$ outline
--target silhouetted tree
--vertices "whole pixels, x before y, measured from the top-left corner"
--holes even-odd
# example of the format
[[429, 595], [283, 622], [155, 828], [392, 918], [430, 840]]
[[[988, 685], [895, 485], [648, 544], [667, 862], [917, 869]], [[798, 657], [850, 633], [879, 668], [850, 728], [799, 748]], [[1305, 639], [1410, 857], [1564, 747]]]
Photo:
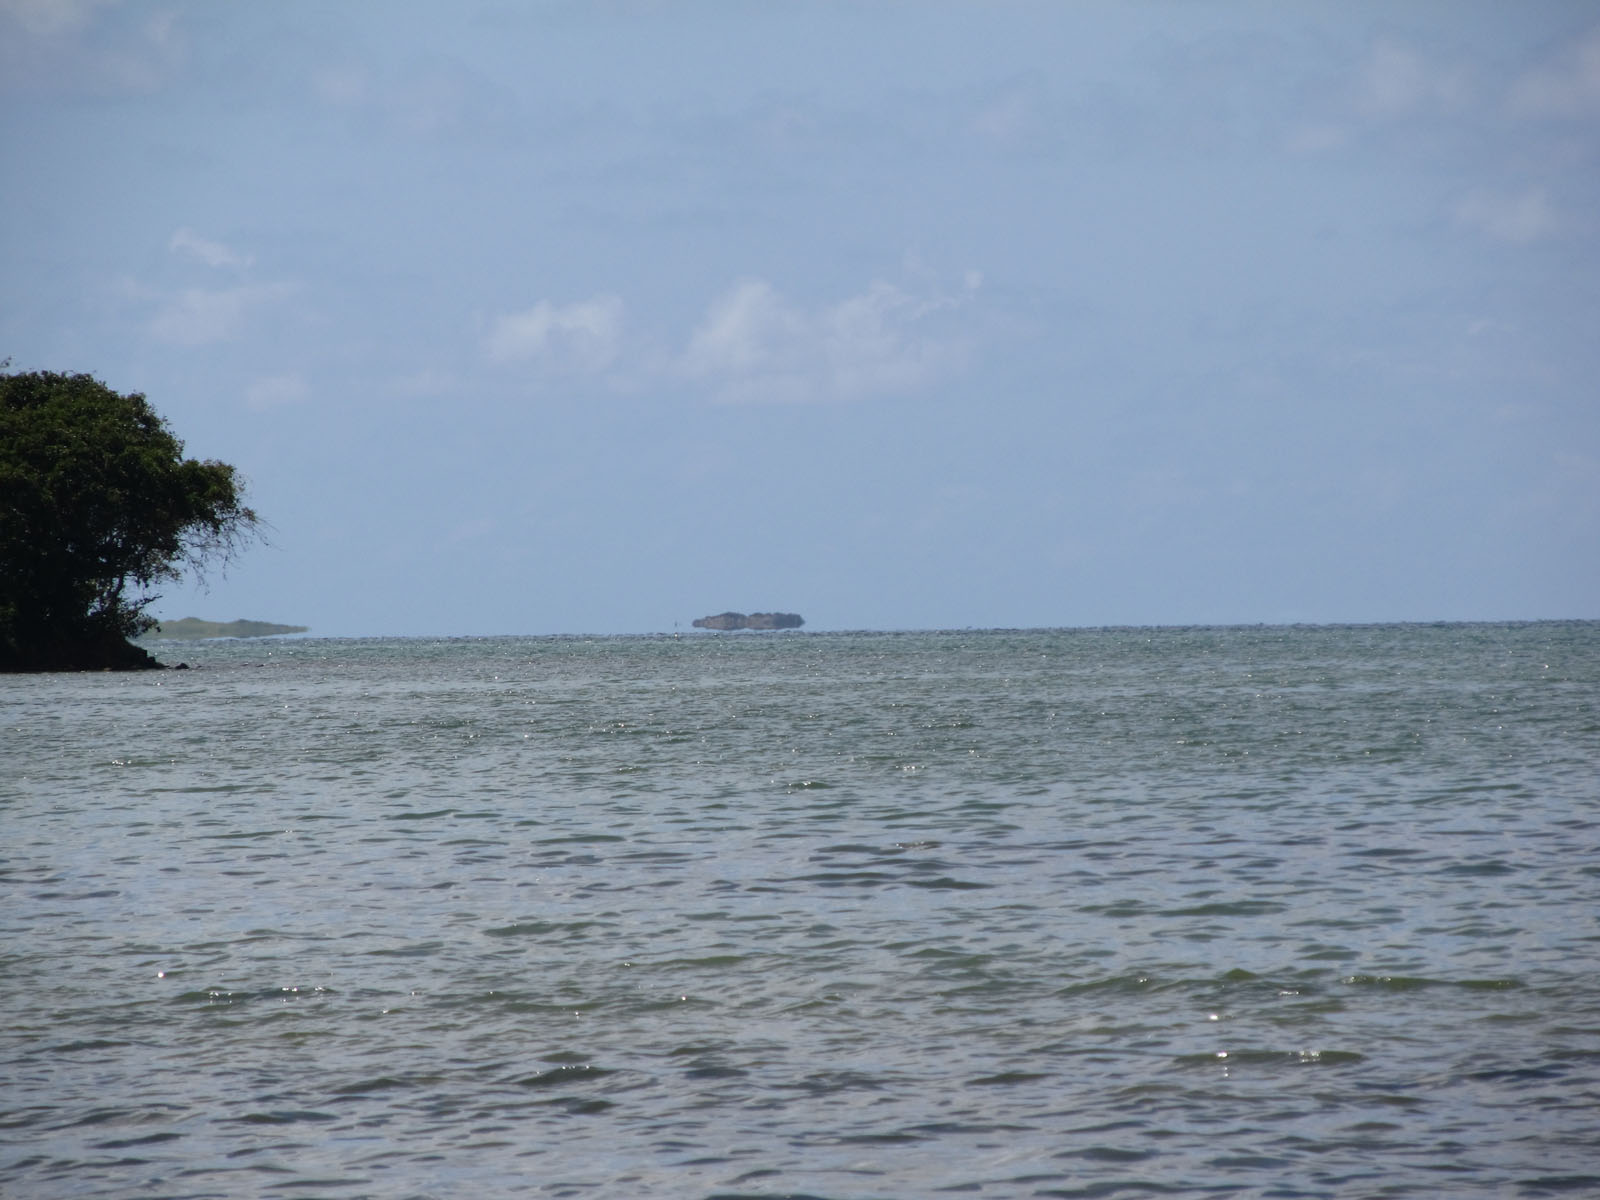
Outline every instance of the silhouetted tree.
[[5, 373], [10, 361], [0, 362], [0, 670], [15, 671], [146, 667], [160, 664], [130, 641], [156, 624], [143, 610], [158, 597], [148, 589], [158, 581], [179, 579], [184, 568], [201, 572], [208, 561], [225, 562], [260, 529], [257, 515], [242, 503], [242, 484], [230, 464], [183, 458], [183, 445], [140, 394], [121, 395], [87, 374]]

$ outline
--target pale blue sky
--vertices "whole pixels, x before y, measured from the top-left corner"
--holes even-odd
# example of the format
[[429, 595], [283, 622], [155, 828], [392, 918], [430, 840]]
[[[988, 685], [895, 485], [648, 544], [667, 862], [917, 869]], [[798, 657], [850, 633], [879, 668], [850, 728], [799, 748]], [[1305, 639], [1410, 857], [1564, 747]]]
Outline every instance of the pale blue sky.
[[196, 454], [237, 464], [274, 533], [206, 591], [169, 587], [158, 614], [294, 621], [329, 635], [653, 632], [726, 608], [796, 610], [820, 629], [1600, 617], [1600, 7], [1590, 3], [978, 3], [184, 3], [0, 0], [0, 353], [18, 369], [82, 370], [151, 399]]

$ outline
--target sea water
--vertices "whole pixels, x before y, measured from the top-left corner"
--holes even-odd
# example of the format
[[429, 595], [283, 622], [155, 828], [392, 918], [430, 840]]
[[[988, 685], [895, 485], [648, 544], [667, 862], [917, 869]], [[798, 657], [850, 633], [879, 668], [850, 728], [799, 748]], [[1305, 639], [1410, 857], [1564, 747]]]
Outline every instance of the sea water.
[[0, 678], [0, 1192], [9, 1197], [301, 1197], [1546, 1196], [1600, 1193], [1600, 623], [1566, 623], [554, 638], [240, 641], [162, 647], [190, 671]]

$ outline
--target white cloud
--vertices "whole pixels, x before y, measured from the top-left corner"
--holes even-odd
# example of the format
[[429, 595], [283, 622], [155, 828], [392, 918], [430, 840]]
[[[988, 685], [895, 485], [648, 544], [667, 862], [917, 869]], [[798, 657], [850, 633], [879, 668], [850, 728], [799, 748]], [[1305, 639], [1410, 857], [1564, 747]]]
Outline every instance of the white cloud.
[[1542, 188], [1530, 188], [1516, 194], [1509, 194], [1478, 191], [1469, 194], [1457, 207], [1458, 224], [1498, 239], [1520, 244], [1524, 244], [1561, 232], [1561, 220], [1550, 204]]
[[170, 251], [187, 255], [211, 267], [248, 268], [253, 262], [253, 257], [235, 252], [221, 243], [203, 238], [188, 228], [181, 228], [173, 233], [168, 246]]
[[1510, 106], [1514, 113], [1525, 116], [1579, 117], [1600, 112], [1600, 28], [1596, 28], [1567, 49], [1555, 60], [1530, 71], [1519, 79], [1511, 91]]
[[401, 136], [423, 140], [458, 139], [464, 136], [513, 136], [518, 126], [519, 104], [514, 91], [467, 64], [450, 58], [429, 56], [394, 71], [382, 72], [356, 62], [333, 62], [311, 72], [308, 82], [310, 93], [318, 102], [358, 118], [377, 120], [381, 126]]
[[1362, 57], [1349, 62], [1344, 80], [1327, 102], [1306, 111], [1299, 119], [1291, 118], [1284, 126], [1281, 145], [1291, 154], [1307, 156], [1323, 155], [1355, 147], [1369, 132], [1406, 122], [1451, 116], [1458, 118], [1474, 103], [1474, 72], [1466, 65], [1439, 61], [1390, 36], [1373, 40]]
[[746, 280], [734, 286], [711, 305], [704, 320], [693, 336], [683, 362], [691, 374], [737, 373], [741, 374], [769, 370], [787, 363], [790, 348], [805, 338], [804, 317], [789, 307], [769, 284], [759, 280]]
[[1374, 45], [1356, 82], [1356, 106], [1365, 116], [1376, 118], [1405, 117], [1423, 109], [1452, 109], [1460, 107], [1467, 97], [1467, 79], [1462, 71], [1430, 62], [1417, 52], [1389, 38], [1383, 38]]
[[926, 281], [900, 285], [879, 281], [834, 303], [808, 307], [794, 303], [763, 279], [738, 281], [711, 302], [680, 353], [654, 356], [641, 342], [624, 336], [624, 303], [616, 296], [602, 295], [563, 306], [546, 299], [523, 311], [505, 314], [491, 321], [483, 346], [490, 361], [571, 374], [603, 375], [619, 387], [662, 375], [699, 384], [721, 402], [801, 403], [914, 392], [960, 366], [969, 346], [952, 318], [980, 288], [983, 276], [973, 269], [948, 295]]
[[[123, 278], [115, 282], [113, 291], [126, 301], [146, 312], [145, 331], [159, 341], [187, 347], [235, 340], [246, 332], [250, 322], [300, 290], [298, 285], [289, 282], [245, 283], [222, 288], [195, 286], [173, 289], [152, 286], [130, 278]], [[171, 253], [206, 267], [246, 270], [254, 259], [223, 244], [200, 236], [186, 227], [173, 232], [167, 246]], [[193, 268], [184, 268], [182, 274], [194, 277]]]
[[260, 411], [301, 403], [307, 398], [308, 390], [304, 380], [297, 372], [257, 379], [246, 391], [246, 402], [248, 407]]
[[0, 11], [9, 16], [31, 34], [43, 36], [56, 36], [78, 32], [91, 21], [95, 9], [115, 4], [119, 0], [0, 0]]
[[169, 83], [187, 58], [187, 42], [179, 14], [172, 10], [135, 6], [115, 16], [101, 16], [121, 0], [0, 0], [0, 92], [31, 92], [56, 95], [77, 94], [100, 97], [157, 92]]
[[554, 368], [590, 372], [605, 370], [616, 358], [620, 347], [623, 313], [622, 301], [613, 295], [601, 295], [562, 307], [543, 300], [530, 309], [501, 316], [494, 323], [485, 344], [489, 357], [496, 362], [534, 361]]
[[290, 284], [266, 284], [220, 289], [187, 288], [165, 298], [148, 326], [149, 332], [160, 341], [191, 346], [231, 340], [239, 336], [248, 317], [257, 311], [284, 299], [295, 290]]
[[[915, 391], [961, 363], [967, 346], [957, 335], [937, 327], [936, 314], [947, 314], [965, 303], [965, 296], [952, 298], [933, 292], [915, 294], [877, 280], [862, 293], [810, 311], [789, 302], [765, 281], [753, 279], [739, 282], [716, 300], [693, 335], [679, 365], [687, 376], [711, 384], [719, 401], [775, 403], [838, 400]], [[964, 291], [968, 297], [981, 284], [980, 274], [968, 271]]]

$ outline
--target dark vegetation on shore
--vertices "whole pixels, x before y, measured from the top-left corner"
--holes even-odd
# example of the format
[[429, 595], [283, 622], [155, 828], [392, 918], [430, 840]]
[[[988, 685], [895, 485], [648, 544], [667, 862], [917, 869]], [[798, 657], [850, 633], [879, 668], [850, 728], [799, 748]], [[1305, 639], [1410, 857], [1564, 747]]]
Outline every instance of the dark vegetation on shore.
[[258, 516], [244, 504], [242, 483], [230, 464], [183, 457], [183, 444], [140, 394], [119, 394], [89, 375], [48, 372], [3, 373], [10, 361], [0, 362], [0, 671], [122, 670], [158, 668], [162, 664], [133, 641], [158, 624], [144, 610], [159, 597], [151, 587], [192, 571], [202, 578], [207, 563], [226, 563], [261, 530]]

